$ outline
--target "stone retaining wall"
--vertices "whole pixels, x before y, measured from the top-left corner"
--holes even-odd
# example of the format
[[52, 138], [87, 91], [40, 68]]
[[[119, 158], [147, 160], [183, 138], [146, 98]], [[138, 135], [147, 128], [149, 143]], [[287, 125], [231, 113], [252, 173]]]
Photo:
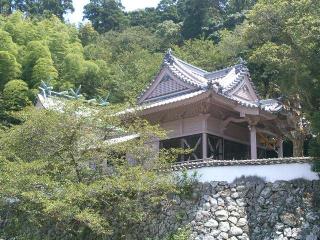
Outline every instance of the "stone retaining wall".
[[320, 239], [320, 212], [317, 203], [320, 205], [320, 181], [312, 181], [298, 180], [287, 182], [281, 181], [273, 183], [265, 183], [258, 179], [243, 179], [234, 184], [230, 184], [223, 182], [199, 183], [193, 189], [189, 197], [173, 197], [173, 204], [165, 208], [159, 219], [153, 221], [145, 226], [145, 231], [149, 232], [150, 236], [158, 236], [159, 239], [163, 239], [168, 232], [172, 232], [179, 228], [187, 227], [190, 231], [190, 239], [199, 240], [229, 239], [234, 240], [267, 240], [271, 239], [292, 240], [298, 239], [307, 240], [315, 240]]

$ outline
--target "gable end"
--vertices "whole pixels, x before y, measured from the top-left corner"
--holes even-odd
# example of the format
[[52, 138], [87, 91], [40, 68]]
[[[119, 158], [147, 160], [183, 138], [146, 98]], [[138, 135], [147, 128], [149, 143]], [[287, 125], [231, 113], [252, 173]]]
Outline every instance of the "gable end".
[[150, 100], [154, 98], [156, 98], [167, 95], [171, 95], [171, 94], [187, 90], [190, 90], [187, 87], [179, 83], [172, 78], [168, 75], [165, 75], [159, 83], [158, 85], [151, 93], [146, 99], [146, 100]]
[[143, 104], [144, 102], [148, 102], [155, 101], [160, 99], [164, 99], [177, 96], [177, 95], [194, 91], [197, 88], [179, 79], [171, 72], [169, 68], [163, 68], [159, 73], [152, 83], [147, 89], [143, 95], [142, 95], [138, 101], [138, 104]]

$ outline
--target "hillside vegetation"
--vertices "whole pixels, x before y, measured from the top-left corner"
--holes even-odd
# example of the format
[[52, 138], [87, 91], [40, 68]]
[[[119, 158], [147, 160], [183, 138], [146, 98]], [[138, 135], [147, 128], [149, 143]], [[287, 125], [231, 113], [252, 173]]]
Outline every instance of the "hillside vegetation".
[[[192, 64], [211, 71], [245, 61], [262, 98], [276, 98], [284, 104], [296, 128], [285, 136], [293, 142], [295, 156], [303, 156], [303, 143], [306, 138], [312, 138], [311, 150], [312, 156], [320, 156], [320, 0], [161, 0], [157, 7], [128, 12], [123, 7], [120, 0], [92, 0], [84, 7], [84, 18], [90, 21], [76, 26], [69, 23], [64, 19], [65, 14], [73, 9], [71, 0], [47, 0], [43, 1], [1, 0], [0, 6], [0, 237], [20, 239], [60, 239], [130, 239], [130, 234], [137, 233], [140, 224], [151, 219], [155, 211], [170, 193], [183, 194], [181, 184], [190, 183], [188, 179], [178, 180], [179, 185], [169, 175], [160, 175], [149, 169], [145, 169], [144, 165], [151, 153], [143, 150], [143, 140], [115, 147], [103, 146], [92, 149], [97, 143], [97, 139], [106, 139], [102, 134], [116, 124], [132, 133], [138, 132], [147, 137], [153, 134], [163, 136], [160, 130], [140, 120], [134, 124], [119, 123], [119, 119], [104, 119], [114, 113], [109, 108], [96, 118], [77, 118], [59, 113], [32, 110], [42, 80], [51, 85], [55, 91], [63, 91], [81, 86], [81, 92], [86, 99], [108, 97], [113, 107], [134, 105], [139, 94], [152, 80], [160, 68], [165, 52], [171, 47], [175, 55]], [[136, 168], [130, 168], [123, 159], [129, 147], [141, 160]], [[111, 160], [116, 174], [98, 172], [104, 159]], [[82, 164], [92, 160], [97, 168], [93, 169]], [[163, 162], [173, 158], [168, 152]], [[86, 152], [81, 150], [82, 143], [87, 147]]]

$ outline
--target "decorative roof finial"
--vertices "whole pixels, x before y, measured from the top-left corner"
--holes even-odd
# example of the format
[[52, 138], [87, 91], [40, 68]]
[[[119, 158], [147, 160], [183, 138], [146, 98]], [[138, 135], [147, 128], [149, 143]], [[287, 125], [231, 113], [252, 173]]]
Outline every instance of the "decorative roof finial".
[[99, 97], [99, 106], [105, 107], [109, 105], [111, 103], [107, 100], [109, 100], [110, 94], [109, 92], [108, 94], [105, 98]]
[[207, 89], [213, 89], [213, 80], [208, 80], [207, 87]]
[[239, 57], [238, 61], [240, 65], [245, 65], [248, 63], [241, 57]]
[[46, 83], [47, 82], [41, 81], [41, 86], [40, 84], [39, 88], [42, 92], [43, 97], [51, 96], [51, 93], [53, 89], [53, 87]]
[[72, 88], [69, 90], [69, 92], [74, 99], [78, 99], [82, 97], [84, 95], [80, 94], [81, 86], [81, 84], [75, 92]]
[[215, 91], [218, 93], [222, 93], [223, 87], [219, 84], [220, 83], [214, 80], [209, 80], [207, 84], [207, 89], [217, 90]]
[[164, 60], [169, 63], [172, 64], [173, 60], [173, 58], [171, 57], [173, 57], [171, 48], [169, 48], [166, 53]]

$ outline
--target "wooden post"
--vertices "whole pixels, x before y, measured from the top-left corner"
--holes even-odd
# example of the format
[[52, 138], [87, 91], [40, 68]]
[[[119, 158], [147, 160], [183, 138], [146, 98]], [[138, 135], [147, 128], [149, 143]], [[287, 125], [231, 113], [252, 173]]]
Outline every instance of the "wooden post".
[[280, 140], [279, 144], [278, 148], [279, 146], [278, 151], [278, 158], [283, 158], [283, 140]]
[[207, 157], [207, 148], [208, 144], [207, 139], [207, 123], [208, 119], [210, 116], [210, 114], [201, 114], [202, 122], [202, 156], [203, 160], [207, 159], [208, 155]]
[[205, 133], [202, 133], [202, 148], [203, 160], [207, 159], [208, 155], [207, 157], [207, 133], [203, 132]]
[[257, 142], [256, 133], [256, 129], [255, 125], [249, 125], [250, 134], [250, 138], [251, 154], [251, 159], [257, 159]]

